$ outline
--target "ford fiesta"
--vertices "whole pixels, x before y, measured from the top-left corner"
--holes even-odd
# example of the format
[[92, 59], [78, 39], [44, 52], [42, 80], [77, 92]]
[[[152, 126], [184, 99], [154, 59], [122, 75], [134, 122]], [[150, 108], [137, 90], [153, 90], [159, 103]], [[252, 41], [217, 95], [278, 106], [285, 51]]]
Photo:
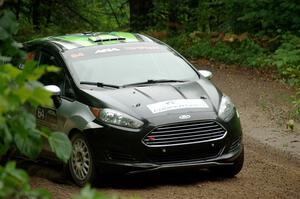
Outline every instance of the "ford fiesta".
[[39, 65], [46, 64], [60, 66], [61, 70], [57, 73], [47, 73], [40, 80], [53, 95], [55, 108], [45, 107], [39, 107], [36, 111], [37, 120], [39, 125], [53, 130], [65, 132], [69, 137], [73, 146], [73, 151], [67, 167], [75, 183], [81, 186], [88, 182], [98, 180], [97, 175], [111, 172], [134, 173], [163, 169], [196, 167], [209, 169], [221, 175], [230, 177], [236, 175], [242, 169], [244, 158], [242, 139], [242, 132], [238, 112], [229, 97], [224, 94], [210, 82], [211, 72], [202, 70], [198, 71], [183, 57], [167, 45], [151, 37], [138, 34], [119, 32], [87, 33], [50, 37], [27, 42], [25, 46], [29, 56], [35, 59]]

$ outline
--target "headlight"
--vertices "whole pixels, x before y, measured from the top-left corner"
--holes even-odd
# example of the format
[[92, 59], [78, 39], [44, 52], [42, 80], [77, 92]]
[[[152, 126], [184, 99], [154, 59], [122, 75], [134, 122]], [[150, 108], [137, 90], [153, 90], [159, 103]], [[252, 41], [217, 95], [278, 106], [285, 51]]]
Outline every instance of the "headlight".
[[136, 129], [140, 128], [144, 123], [141, 121], [133, 117], [121, 112], [106, 108], [108, 109], [102, 109], [98, 117], [100, 120], [106, 123], [124, 127]]
[[218, 114], [220, 119], [224, 120], [223, 121], [227, 122], [233, 117], [235, 112], [234, 107], [234, 105], [231, 100], [228, 96], [223, 96], [221, 100], [220, 106], [219, 108], [219, 112]]

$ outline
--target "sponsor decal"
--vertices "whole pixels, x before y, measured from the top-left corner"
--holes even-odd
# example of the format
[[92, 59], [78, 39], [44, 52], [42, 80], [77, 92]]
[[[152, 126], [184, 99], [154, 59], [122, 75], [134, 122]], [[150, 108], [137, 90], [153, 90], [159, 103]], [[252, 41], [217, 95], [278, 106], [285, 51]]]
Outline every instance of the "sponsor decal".
[[56, 110], [49, 108], [38, 106], [36, 112], [36, 116], [38, 120], [44, 120], [50, 123], [56, 123], [57, 121], [57, 115]]
[[73, 59], [74, 58], [82, 57], [85, 55], [83, 53], [79, 52], [78, 53], [74, 53], [70, 55]]
[[95, 54], [104, 53], [113, 52], [120, 51], [120, 49], [116, 48], [106, 48], [104, 49], [98, 49], [95, 53]]
[[131, 47], [124, 47], [125, 50], [152, 50], [161, 49], [157, 46], [135, 46]]
[[147, 106], [152, 113], [154, 114], [172, 110], [184, 109], [195, 108], [209, 108], [208, 104], [202, 99], [179, 99], [177, 100], [173, 100], [165, 101], [147, 105]]
[[180, 114], [179, 119], [183, 119], [182, 120], [191, 118], [191, 116], [189, 115], [181, 115]]
[[41, 108], [43, 107], [38, 107], [36, 113], [37, 118], [41, 120], [44, 120], [45, 118], [45, 109]]
[[148, 136], [149, 141], [155, 141], [155, 136]]

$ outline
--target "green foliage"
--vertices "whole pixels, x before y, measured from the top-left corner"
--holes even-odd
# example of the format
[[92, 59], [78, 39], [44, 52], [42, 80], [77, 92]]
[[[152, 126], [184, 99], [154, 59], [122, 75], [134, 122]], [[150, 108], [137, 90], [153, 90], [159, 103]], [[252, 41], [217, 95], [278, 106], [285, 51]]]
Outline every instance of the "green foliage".
[[98, 192], [90, 187], [90, 185], [85, 186], [82, 190], [81, 188], [80, 194], [73, 197], [73, 199], [116, 199], [119, 197], [109, 197], [103, 194]]
[[292, 100], [293, 108], [293, 109], [291, 113], [292, 113], [292, 117], [296, 118], [296, 119], [300, 120], [300, 89], [298, 89], [296, 93], [293, 97], [293, 102]]
[[8, 11], [3, 10], [5, 11], [0, 11], [0, 44], [1, 48], [0, 49], [0, 65], [4, 63], [7, 63], [11, 61], [12, 57], [20, 59], [25, 55], [22, 51], [18, 50], [19, 49], [21, 45], [18, 43], [14, 41], [13, 36], [17, 33], [18, 27], [18, 23], [16, 22], [16, 18], [14, 14]]
[[0, 166], [0, 198], [6, 199], [17, 198], [43, 199], [47, 199], [51, 198], [51, 194], [48, 192], [42, 189], [32, 189], [29, 182], [29, 178], [26, 172], [20, 169], [17, 169], [16, 166], [15, 162], [8, 162], [5, 166], [5, 167]]
[[[121, 0], [98, 1], [90, 0], [85, 1], [81, 0], [63, 1], [40, 1], [40, 5], [33, 5], [34, 1], [24, 0], [22, 3], [19, 15], [20, 30], [17, 38], [22, 41], [27, 41], [36, 38], [52, 35], [58, 35], [70, 33], [74, 33], [96, 31], [111, 31], [128, 29], [129, 23], [129, 4]], [[33, 10], [36, 10], [37, 14], [35, 15], [32, 14]], [[35, 25], [34, 21], [38, 21]]]
[[224, 7], [224, 1], [208, 0], [201, 0], [203, 1], [195, 0], [154, 0], [154, 8], [152, 12], [149, 17], [155, 22], [153, 27], [150, 27], [150, 29], [155, 30], [167, 29], [169, 27], [175, 26], [175, 29], [177, 29], [177, 32], [191, 32], [196, 30], [198, 31], [207, 32], [216, 31], [220, 30], [219, 26], [222, 24], [225, 12]]
[[[36, 65], [32, 61], [25, 64], [23, 72], [9, 64], [0, 66], [0, 157], [6, 154], [8, 150], [16, 147], [22, 154], [31, 158], [36, 158], [39, 154], [42, 148], [42, 137], [48, 138], [49, 142], [52, 140], [52, 134], [48, 135], [37, 129], [36, 126], [35, 117], [27, 110], [42, 105], [46, 106], [52, 105], [50, 93], [43, 89], [41, 84], [36, 81], [44, 72], [32, 66]], [[13, 163], [8, 163], [5, 168], [0, 167], [0, 192], [4, 198], [20, 198], [24, 197], [37, 198], [51, 198], [47, 192], [40, 190], [32, 191], [29, 185], [28, 178], [25, 172], [21, 170], [16, 170]], [[71, 144], [67, 137], [62, 136], [60, 142], [54, 142], [52, 145], [59, 150], [54, 150], [65, 163], [70, 154]]]
[[271, 58], [271, 63], [269, 64], [275, 65], [277, 70], [283, 77], [287, 79], [288, 83], [291, 85], [296, 86], [300, 85], [300, 37], [298, 37], [294, 35], [287, 34], [282, 36], [282, 42]]
[[245, 1], [235, 0], [228, 0], [226, 4], [227, 13], [231, 13], [233, 15], [227, 14], [227, 21], [231, 27], [233, 32], [248, 32], [272, 35], [288, 31], [292, 31], [297, 34], [299, 34], [300, 26], [300, 5], [298, 0], [249, 0]]
[[214, 41], [209, 35], [205, 35], [199, 37], [191, 35], [183, 34], [176, 37], [171, 38], [166, 40], [166, 42], [187, 57], [192, 58], [190, 59], [205, 58], [212, 59], [226, 63], [237, 64], [247, 66], [255, 67], [259, 67], [261, 63], [261, 59], [265, 56], [264, 49], [257, 44], [249, 38], [242, 41], [226, 42], [219, 40]]
[[[62, 161], [66, 163], [71, 155], [72, 147], [70, 142], [66, 134], [59, 132], [51, 132], [46, 129], [41, 130], [36, 128], [36, 121], [32, 111], [39, 106], [53, 106], [50, 93], [44, 89], [42, 84], [37, 81], [45, 72], [58, 72], [57, 68], [53, 66], [41, 66], [37, 67], [35, 62], [26, 62], [22, 71], [10, 64], [2, 64], [0, 63], [0, 158], [12, 149], [17, 148], [20, 153], [31, 158], [36, 158], [39, 154], [43, 146], [43, 140], [47, 139], [52, 150]], [[29, 182], [29, 178], [26, 172], [20, 169], [16, 169], [16, 163], [9, 161], [4, 167], [0, 165], [0, 198], [9, 199], [14, 198], [47, 199], [51, 198], [51, 193], [42, 189], [32, 189]], [[0, 16], [0, 33], [7, 33], [7, 35], [0, 37], [0, 42], [5, 45], [1, 46], [1, 61], [10, 62], [13, 56], [25, 54], [17, 46], [11, 35], [17, 31], [17, 27], [13, 14], [5, 11], [4, 15]], [[107, 199], [112, 197], [107, 197], [99, 193], [88, 186], [82, 190], [80, 195], [74, 197], [80, 199]]]
[[[108, 196], [104, 194], [98, 192], [94, 189], [91, 188], [90, 185], [86, 185], [82, 190], [81, 188], [80, 194], [72, 197], [74, 198], [72, 199], [120, 199], [120, 197], [116, 196]], [[128, 199], [139, 199], [139, 197], [131, 197]]]
[[69, 139], [68, 138], [66, 134], [63, 134], [59, 132], [54, 132], [50, 134], [48, 138], [49, 143], [52, 150], [53, 151], [56, 153], [57, 157], [64, 161], [66, 163], [68, 160], [72, 151], [72, 147], [68, 144], [70, 143], [65, 141]]
[[[24, 66], [24, 70], [20, 70], [8, 64], [4, 65], [0, 67], [0, 100], [1, 98], [0, 107], [0, 144], [0, 156], [4, 155], [9, 150], [7, 149], [16, 147], [21, 153], [31, 158], [36, 158], [40, 152], [42, 147], [42, 138], [46, 138], [49, 142], [59, 158], [66, 162], [71, 153], [71, 145], [69, 140], [64, 134], [60, 133], [59, 142], [55, 141], [59, 135], [58, 133], [52, 134], [47, 134], [36, 128], [36, 124], [35, 117], [28, 110], [33, 110], [38, 106], [52, 106], [51, 93], [43, 89], [43, 85], [37, 81], [47, 69], [46, 67], [36, 67], [35, 62], [27, 62]], [[53, 71], [53, 67], [49, 67], [49, 70]]]
[[[18, 49], [19, 46], [11, 36], [17, 32], [17, 25], [13, 14], [8, 11], [2, 11], [0, 17], [1, 44], [0, 77], [0, 160], [8, 151], [16, 148], [22, 154], [31, 158], [36, 158], [39, 154], [42, 148], [43, 139], [48, 139], [52, 149], [62, 161], [66, 162], [70, 156], [71, 152], [71, 144], [67, 136], [61, 133], [47, 133], [37, 129], [34, 115], [30, 112], [39, 106], [52, 106], [51, 94], [43, 88], [43, 85], [37, 81], [45, 71], [57, 71], [56, 67], [49, 67], [45, 66], [37, 67], [34, 62], [26, 62], [22, 71], [8, 63], [3, 65], [4, 62], [9, 62], [16, 57], [20, 58], [24, 53]], [[31, 190], [29, 183], [29, 179], [27, 175], [24, 171], [15, 168], [15, 163], [9, 162], [5, 167], [0, 166], [0, 198], [50, 198], [49, 192], [41, 190]]]
[[181, 34], [167, 39], [166, 42], [187, 57], [192, 59], [203, 58], [211, 59], [227, 63], [253, 67], [257, 67], [274, 66], [279, 75], [287, 80], [287, 83], [292, 86], [296, 87], [300, 85], [300, 37], [289, 34], [282, 35], [279, 46], [274, 52], [260, 46], [250, 37], [245, 38], [242, 40], [234, 39], [236, 40], [230, 40], [230, 35], [232, 38], [238, 38], [238, 36], [231, 34], [228, 34], [229, 36], [218, 36], [214, 38], [207, 34], [203, 33], [199, 33], [200, 37], [194, 34]]

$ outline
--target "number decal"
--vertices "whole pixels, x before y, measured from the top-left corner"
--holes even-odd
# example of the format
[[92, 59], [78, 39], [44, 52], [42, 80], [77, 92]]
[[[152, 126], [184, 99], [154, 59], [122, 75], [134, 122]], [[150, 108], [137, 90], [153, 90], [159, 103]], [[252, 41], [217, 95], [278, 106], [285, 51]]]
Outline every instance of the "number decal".
[[45, 111], [42, 107], [38, 107], [36, 113], [37, 119], [44, 120], [45, 118]]

